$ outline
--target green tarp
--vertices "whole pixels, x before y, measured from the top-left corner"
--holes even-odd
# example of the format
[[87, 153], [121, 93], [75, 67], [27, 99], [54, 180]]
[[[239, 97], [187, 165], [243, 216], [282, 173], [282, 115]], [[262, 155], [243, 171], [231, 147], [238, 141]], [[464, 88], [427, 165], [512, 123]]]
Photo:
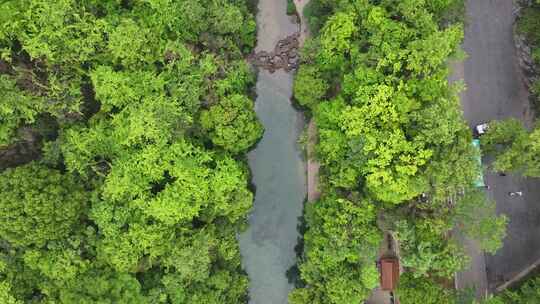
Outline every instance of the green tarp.
[[477, 178], [474, 183], [476, 187], [485, 187], [485, 183], [484, 181], [481, 157], [480, 140], [478, 139], [473, 139], [472, 145], [479, 151], [476, 155], [477, 160], [478, 164], [478, 169]]

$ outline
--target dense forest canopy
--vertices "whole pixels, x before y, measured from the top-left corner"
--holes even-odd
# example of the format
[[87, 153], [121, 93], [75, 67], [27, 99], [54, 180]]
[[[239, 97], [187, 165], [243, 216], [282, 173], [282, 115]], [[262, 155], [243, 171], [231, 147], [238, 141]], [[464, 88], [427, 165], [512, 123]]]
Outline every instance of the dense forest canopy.
[[23, 0], [0, 3], [0, 88], [3, 93], [0, 101], [0, 148], [6, 152], [29, 140], [37, 143], [39, 157], [12, 164], [0, 174], [0, 303], [243, 303], [247, 296], [247, 278], [241, 269], [236, 233], [243, 227], [253, 196], [248, 187], [249, 174], [243, 155], [262, 135], [263, 130], [255, 115], [249, 94], [255, 78], [244, 58], [254, 48], [256, 27], [252, 9], [242, 0], [173, 0], [125, 1]]
[[[244, 154], [259, 140], [265, 130], [255, 116], [251, 92], [256, 77], [244, 58], [254, 49], [256, 27], [252, 0], [22, 0], [0, 2], [0, 154], [20, 157], [0, 165], [0, 303], [179, 303], [230, 304], [247, 302], [248, 279], [241, 267], [236, 234], [244, 228], [254, 195], [248, 188], [249, 174]], [[304, 245], [299, 265], [301, 281], [289, 297], [292, 304], [337, 304], [362, 302], [379, 282], [375, 263], [384, 230], [399, 241], [402, 264], [407, 270], [397, 291], [414, 303], [454, 303], [456, 294], [444, 285], [466, 262], [464, 251], [456, 240], [454, 230], [478, 240], [483, 250], [496, 252], [505, 233], [506, 217], [496, 217], [494, 204], [472, 185], [479, 170], [470, 132], [463, 120], [458, 100], [459, 84], [448, 85], [448, 61], [460, 56], [462, 0], [311, 0], [305, 12], [314, 35], [302, 49], [302, 64], [295, 77], [294, 98], [312, 114], [318, 129], [317, 158], [321, 164], [322, 198], [306, 207]], [[500, 166], [537, 174], [537, 166], [503, 162], [506, 154], [527, 151], [527, 158], [536, 159], [536, 145], [526, 142], [538, 136], [509, 123], [493, 126], [487, 145], [512, 147], [501, 154]], [[482, 210], [481, 216], [471, 216], [473, 210]]]
[[506, 217], [496, 217], [494, 204], [472, 185], [479, 171], [478, 152], [473, 147], [471, 133], [462, 116], [458, 96], [460, 83], [448, 85], [449, 59], [459, 57], [463, 31], [459, 18], [463, 2], [456, 0], [424, 0], [340, 1], [312, 0], [305, 11], [314, 36], [302, 50], [302, 63], [295, 80], [294, 94], [297, 101], [311, 110], [318, 130], [317, 158], [322, 166], [322, 199], [306, 207], [307, 230], [304, 236], [304, 252], [300, 259], [301, 284], [290, 295], [290, 303], [360, 303], [368, 297], [372, 289], [378, 285], [375, 264], [383, 231], [389, 231], [399, 244], [401, 262], [408, 272], [398, 292], [411, 299], [423, 299], [427, 303], [452, 303], [456, 295], [441, 284], [451, 279], [468, 262], [464, 250], [453, 234], [454, 229], [478, 240], [483, 250], [494, 252], [501, 246], [505, 231]]

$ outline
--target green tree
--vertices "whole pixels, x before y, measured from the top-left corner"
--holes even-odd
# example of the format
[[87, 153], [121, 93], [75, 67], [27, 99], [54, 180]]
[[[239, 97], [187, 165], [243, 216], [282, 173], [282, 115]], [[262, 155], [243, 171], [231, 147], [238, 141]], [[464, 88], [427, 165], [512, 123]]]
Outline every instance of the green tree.
[[149, 303], [145, 297], [141, 293], [141, 285], [133, 275], [122, 273], [114, 273], [109, 270], [97, 269], [88, 272], [74, 280], [68, 287], [59, 289], [58, 299], [60, 303], [81, 303], [85, 304], [98, 303], [103, 303], [138, 304]]
[[408, 271], [400, 276], [399, 286], [396, 291], [397, 298], [398, 296], [401, 304], [415, 304], [419, 303], [432, 304], [456, 304], [454, 292], [443, 287], [435, 283], [428, 278], [423, 276], [418, 277]]
[[81, 216], [85, 211], [88, 201], [83, 189], [70, 175], [64, 175], [57, 170], [47, 168], [35, 163], [12, 169], [8, 169], [0, 174], [0, 190], [3, 194], [0, 198], [0, 237], [14, 246], [45, 246], [49, 241], [61, 239], [67, 236], [73, 226], [78, 224]]
[[400, 221], [396, 223], [395, 232], [396, 239], [400, 242], [401, 260], [403, 266], [413, 269], [416, 275], [426, 275], [430, 274], [436, 276], [449, 278], [466, 265], [468, 261], [463, 249], [459, 247], [455, 240], [447, 238], [446, 234], [453, 226], [451, 222], [447, 222], [442, 219], [431, 219], [411, 218], [407, 221]]
[[354, 36], [359, 29], [355, 26], [356, 16], [354, 12], [338, 12], [330, 17], [325, 24], [322, 30], [320, 41], [322, 46], [321, 53], [322, 62], [331, 65], [339, 63], [340, 59], [344, 54], [348, 54], [351, 50], [353, 44], [352, 43]]
[[525, 281], [522, 285], [517, 288], [513, 290], [509, 290], [504, 292], [500, 295], [494, 298], [494, 303], [499, 304], [499, 303], [510, 304], [528, 304], [537, 303], [540, 299], [540, 278], [535, 277]]
[[0, 105], [0, 147], [10, 144], [15, 138], [17, 128], [23, 124], [29, 124], [35, 121], [36, 117], [44, 108], [44, 104], [39, 98], [23, 92], [16, 86], [16, 82], [12, 79], [5, 75], [0, 75], [0, 91], [2, 91], [2, 95]]
[[4, 281], [3, 281], [1, 282], [0, 283], [0, 300], [2, 303], [9, 304], [21, 304], [23, 303], [19, 301], [13, 297], [10, 292], [11, 288], [10, 284]]
[[530, 132], [526, 130], [520, 122], [511, 118], [510, 120], [490, 123], [490, 127], [488, 133], [482, 137], [482, 142], [487, 151], [495, 154], [495, 160], [493, 167], [495, 171], [504, 172], [514, 172], [523, 176], [536, 177], [540, 177], [540, 163], [537, 156], [540, 155], [540, 128], [536, 128]]
[[[450, 277], [464, 266], [467, 260], [463, 248], [452, 236], [451, 232], [457, 221], [468, 224], [467, 229], [483, 239], [485, 247], [494, 251], [504, 232], [504, 221], [491, 212], [486, 217], [472, 220], [460, 216], [476, 206], [492, 211], [485, 202], [473, 200], [463, 201], [462, 196], [470, 190], [478, 172], [477, 155], [471, 144], [470, 131], [462, 116], [458, 95], [462, 85], [448, 85], [448, 58], [460, 56], [459, 46], [463, 37], [463, 26], [455, 22], [460, 0], [424, 1], [318, 1], [313, 1], [307, 9], [308, 19], [315, 24], [324, 23], [321, 30], [300, 53], [305, 64], [298, 73], [295, 90], [297, 99], [311, 106], [318, 129], [317, 157], [321, 165], [321, 186], [324, 198], [330, 193], [337, 193], [351, 201], [358, 196], [376, 206], [380, 218], [393, 218], [379, 223], [399, 240], [402, 264], [418, 276], [431, 275], [425, 277], [426, 285], [440, 277]], [[296, 303], [361, 302], [367, 295], [360, 292], [341, 291], [339, 282], [344, 282], [348, 276], [340, 271], [330, 272], [327, 264], [314, 262], [309, 258], [325, 251], [308, 245], [308, 237], [312, 237], [312, 227], [325, 226], [315, 217], [306, 216], [307, 226], [306, 243], [300, 269], [307, 287], [291, 292], [290, 301]], [[349, 227], [355, 223], [352, 219], [328, 235], [338, 238], [349, 233]], [[319, 87], [317, 79], [329, 81], [322, 101], [318, 90], [313, 90], [311, 86]], [[357, 272], [358, 266], [345, 266], [351, 274]], [[329, 290], [330, 281], [337, 286]], [[312, 278], [312, 274], [317, 274], [317, 281]], [[489, 236], [487, 231], [495, 231]]]
[[[379, 244], [382, 238], [381, 234], [374, 224], [376, 215], [374, 205], [366, 201], [362, 202], [350, 201], [333, 195], [323, 197], [320, 201], [307, 207], [306, 215], [308, 224], [308, 229], [304, 236], [305, 255], [300, 267], [302, 279], [306, 282], [306, 287], [293, 292], [290, 297], [294, 303], [352, 303], [362, 301], [378, 283], [378, 273], [373, 262], [376, 257]], [[307, 299], [318, 299], [311, 302], [307, 302]], [[348, 227], [345, 231], [342, 227]]]
[[467, 192], [460, 200], [457, 205], [456, 212], [456, 224], [467, 236], [478, 241], [482, 250], [493, 254], [503, 246], [502, 242], [506, 234], [506, 227], [509, 219], [504, 215], [497, 215], [495, 202], [488, 199], [485, 193], [476, 189]]
[[301, 65], [295, 77], [294, 88], [294, 96], [300, 105], [306, 106], [311, 108], [315, 106], [324, 96], [329, 87], [329, 86], [325, 80], [321, 78], [320, 72], [318, 71], [317, 67], [313, 66], [309, 66]]
[[215, 145], [222, 147], [226, 150], [235, 153], [244, 152], [256, 142], [263, 135], [263, 128], [261, 124], [257, 119], [253, 107], [253, 102], [246, 97], [241, 95], [231, 95], [223, 99], [217, 104], [212, 106], [201, 114], [201, 124], [204, 130], [208, 133], [210, 138]]
[[[25, 0], [0, 3], [0, 84], [8, 98], [0, 102], [0, 146], [14, 140], [18, 127], [34, 128], [46, 118], [51, 135], [44, 138], [44, 158], [35, 163], [1, 172], [0, 191], [7, 193], [0, 201], [4, 225], [0, 225], [0, 296], [4, 302], [95, 303], [245, 303], [247, 296], [247, 275], [242, 271], [236, 234], [243, 226], [254, 195], [247, 188], [248, 171], [241, 154], [261, 136], [262, 129], [253, 111], [253, 103], [246, 97], [254, 83], [254, 75], [243, 57], [254, 47], [256, 23], [245, 2], [224, 0], [120, 1]], [[200, 117], [215, 112], [209, 129], [203, 128]], [[205, 148], [215, 138], [215, 148]], [[247, 139], [241, 132], [251, 132]], [[228, 124], [218, 124], [229, 118]]]

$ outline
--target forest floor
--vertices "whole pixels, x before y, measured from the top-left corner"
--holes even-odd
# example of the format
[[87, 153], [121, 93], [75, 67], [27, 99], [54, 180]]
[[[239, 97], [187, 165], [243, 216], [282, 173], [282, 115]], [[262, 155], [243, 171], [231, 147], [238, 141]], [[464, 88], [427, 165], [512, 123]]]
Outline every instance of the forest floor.
[[[464, 49], [468, 57], [464, 62], [454, 67], [453, 79], [465, 79], [466, 89], [460, 96], [465, 119], [471, 127], [484, 122], [515, 117], [529, 124], [532, 119], [532, 112], [529, 105], [528, 92], [523, 83], [513, 39], [514, 7], [512, 1], [504, 0], [468, 0], [466, 9], [467, 15], [464, 44]], [[467, 239], [466, 244], [473, 261], [470, 268], [456, 276], [456, 284], [458, 288], [476, 285], [478, 295], [484, 294], [486, 290], [493, 290], [536, 261], [540, 256], [540, 186], [539, 179], [527, 179], [512, 175], [501, 176], [489, 171], [490, 158], [484, 159], [486, 185], [491, 186], [486, 194], [497, 202], [497, 213], [503, 213], [510, 219], [503, 247], [494, 255], [485, 255], [477, 250], [475, 242]], [[509, 191], [523, 191], [524, 196], [515, 198], [508, 195]]]

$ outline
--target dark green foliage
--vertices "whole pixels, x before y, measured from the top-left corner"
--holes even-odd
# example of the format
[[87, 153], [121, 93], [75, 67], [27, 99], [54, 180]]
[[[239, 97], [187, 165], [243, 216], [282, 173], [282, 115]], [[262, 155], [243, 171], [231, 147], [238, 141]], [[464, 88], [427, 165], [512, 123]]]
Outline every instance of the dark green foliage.
[[524, 13], [518, 21], [518, 31], [525, 36], [527, 40], [533, 48], [533, 55], [536, 60], [540, 63], [540, 4], [538, 4], [524, 9]]
[[502, 241], [506, 235], [506, 228], [508, 221], [507, 217], [504, 215], [497, 216], [496, 211], [496, 206], [495, 202], [488, 199], [483, 191], [476, 190], [467, 192], [460, 200], [456, 210], [456, 225], [469, 237], [478, 241], [480, 248], [486, 252], [493, 254], [502, 247]]
[[296, 8], [295, 4], [293, 0], [286, 0], [287, 2], [287, 15], [293, 15], [297, 14], [296, 9]]
[[306, 5], [303, 13], [307, 19], [310, 30], [312, 34], [317, 34], [324, 24], [329, 15], [333, 12], [334, 7], [338, 1], [328, 0], [310, 0], [308, 4]]
[[255, 78], [244, 58], [254, 47], [256, 26], [251, 12], [244, 1], [228, 0], [114, 1], [25, 0], [0, 2], [0, 87], [4, 93], [0, 102], [0, 147], [19, 139], [16, 131], [23, 126], [43, 129], [43, 158], [28, 165], [0, 172], [0, 218], [0, 303], [176, 303], [236, 304], [246, 302], [248, 280], [241, 267], [236, 235], [244, 225], [254, 195], [248, 189], [248, 172], [242, 156], [262, 135], [262, 128], [253, 111], [253, 102], [247, 97]]
[[528, 279], [517, 287], [503, 292], [499, 295], [486, 302], [486, 304], [531, 304], [540, 302], [540, 277], [534, 277]]
[[401, 304], [416, 304], [420, 303], [429, 304], [456, 304], [454, 292], [447, 289], [435, 283], [428, 278], [423, 276], [416, 276], [411, 273], [404, 273], [400, 278], [399, 286], [395, 293], [399, 298]]
[[456, 22], [463, 22], [465, 14], [465, 0], [431, 0], [426, 2], [429, 9], [437, 18], [442, 26], [446, 26], [449, 24]]
[[520, 286], [518, 290], [506, 292], [503, 297], [507, 303], [523, 304], [536, 303], [540, 302], [540, 278], [534, 278], [530, 279], [522, 285]]
[[0, 90], [3, 94], [0, 98], [0, 147], [7, 145], [15, 140], [16, 131], [19, 126], [23, 124], [28, 124], [34, 122], [38, 113], [43, 110], [44, 104], [39, 98], [23, 92], [17, 88], [15, 80], [5, 75], [0, 75]]
[[[518, 32], [525, 36], [527, 43], [530, 44], [531, 50], [531, 54], [537, 66], [540, 66], [540, 2], [537, 1], [530, 6], [523, 9], [523, 13], [517, 22], [517, 28]], [[536, 106], [540, 105], [540, 81], [537, 80], [530, 89], [536, 98]]]

